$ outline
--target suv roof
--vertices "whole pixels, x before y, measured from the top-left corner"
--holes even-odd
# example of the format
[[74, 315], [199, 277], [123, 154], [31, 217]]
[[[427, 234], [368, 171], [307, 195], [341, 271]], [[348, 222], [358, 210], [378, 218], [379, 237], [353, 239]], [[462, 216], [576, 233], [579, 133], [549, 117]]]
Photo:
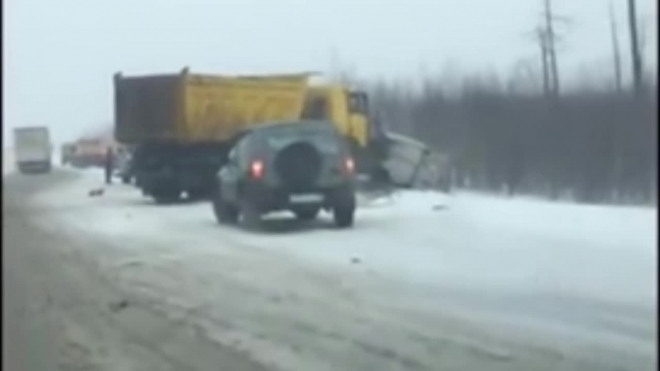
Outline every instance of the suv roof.
[[279, 128], [285, 128], [293, 126], [302, 125], [306, 128], [312, 128], [316, 127], [322, 129], [329, 130], [338, 134], [340, 134], [336, 127], [331, 121], [323, 120], [293, 120], [289, 121], [280, 121], [270, 122], [256, 126], [244, 128], [237, 133], [232, 139], [232, 146], [248, 134], [261, 132]]
[[295, 121], [283, 121], [271, 122], [257, 126], [245, 129], [245, 133], [273, 129], [283, 127], [281, 128], [297, 125], [305, 125], [305, 127], [312, 127], [316, 126], [320, 128], [322, 127], [324, 128], [331, 127], [332, 129], [336, 129], [334, 124], [332, 122], [325, 120], [299, 120]]

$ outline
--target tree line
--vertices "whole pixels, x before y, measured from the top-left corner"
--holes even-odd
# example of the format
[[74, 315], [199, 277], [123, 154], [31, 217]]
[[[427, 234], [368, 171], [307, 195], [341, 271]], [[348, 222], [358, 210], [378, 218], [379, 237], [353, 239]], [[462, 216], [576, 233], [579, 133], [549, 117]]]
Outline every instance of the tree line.
[[656, 200], [657, 174], [657, 84], [642, 101], [631, 94], [614, 91], [580, 90], [564, 93], [560, 101], [548, 100], [543, 96], [512, 92], [486, 81], [467, 79], [459, 94], [448, 94], [441, 89], [441, 84], [428, 84], [420, 93], [401, 92], [400, 87], [381, 84], [371, 88], [374, 108], [388, 128], [421, 139], [436, 150], [446, 153], [451, 158], [453, 186], [486, 191], [504, 192], [510, 195], [522, 193], [544, 195], [555, 199], [565, 197], [587, 202], [609, 202], [644, 203]]
[[[556, 56], [553, 42], [552, 32], [549, 1], [545, 1], [543, 36], [541, 42], [543, 76], [539, 89], [518, 89], [514, 83], [504, 84], [495, 76], [465, 76], [457, 88], [447, 89], [442, 79], [424, 78], [420, 88], [414, 89], [412, 83], [391, 83], [379, 82], [368, 84], [373, 109], [388, 128], [420, 139], [435, 149], [448, 154], [452, 161], [452, 182], [455, 187], [510, 194], [536, 194], [554, 199], [567, 198], [583, 202], [651, 203], [657, 199], [657, 83], [648, 79], [643, 81], [638, 47], [632, 47], [632, 86], [628, 89], [621, 89], [620, 55], [615, 42], [614, 86], [610, 88], [583, 86], [573, 90], [559, 91]], [[631, 6], [630, 21], [634, 22], [634, 1], [628, 1]], [[636, 32], [632, 32], [633, 42], [637, 42]]]

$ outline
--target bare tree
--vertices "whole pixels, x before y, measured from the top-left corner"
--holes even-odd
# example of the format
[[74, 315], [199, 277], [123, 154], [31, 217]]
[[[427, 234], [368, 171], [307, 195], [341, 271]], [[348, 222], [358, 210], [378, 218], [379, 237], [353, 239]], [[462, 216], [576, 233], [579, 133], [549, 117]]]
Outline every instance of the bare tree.
[[643, 86], [642, 85], [642, 61], [639, 48], [638, 29], [635, 0], [628, 0], [628, 12], [630, 36], [631, 48], [631, 55], [633, 74], [633, 86], [635, 94], [639, 97], [642, 93]]
[[532, 36], [539, 47], [541, 52], [541, 58], [544, 74], [543, 73], [546, 99], [548, 97], [558, 98], [560, 94], [560, 78], [558, 62], [558, 44], [562, 41], [557, 31], [557, 23], [561, 23], [568, 26], [572, 23], [570, 19], [566, 17], [559, 16], [553, 12], [551, 0], [543, 0], [543, 10], [541, 13], [541, 22], [534, 30]]
[[622, 91], [621, 61], [621, 59], [619, 47], [617, 29], [617, 25], [615, 17], [615, 12], [612, 4], [610, 1], [610, 21], [612, 42], [613, 54], [613, 60], [615, 80], [615, 86], [618, 93]]
[[648, 17], [643, 16], [638, 19], [638, 35], [640, 59], [644, 60], [644, 56], [646, 52], [648, 44]]

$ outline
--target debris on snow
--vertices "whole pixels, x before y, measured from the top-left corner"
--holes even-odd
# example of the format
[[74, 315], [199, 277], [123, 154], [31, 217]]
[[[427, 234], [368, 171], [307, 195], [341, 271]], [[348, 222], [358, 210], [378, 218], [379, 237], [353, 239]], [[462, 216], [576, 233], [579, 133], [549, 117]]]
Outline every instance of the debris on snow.
[[142, 266], [144, 265], [144, 261], [138, 260], [129, 260], [118, 264], [118, 268], [121, 269], [133, 267], [137, 267]]
[[104, 193], [104, 189], [102, 188], [96, 188], [98, 189], [93, 189], [89, 191], [88, 196], [91, 197], [95, 197], [102, 196]]
[[115, 313], [128, 307], [129, 302], [125, 299], [120, 300], [120, 301], [112, 303], [109, 304], [109, 309], [113, 312]]

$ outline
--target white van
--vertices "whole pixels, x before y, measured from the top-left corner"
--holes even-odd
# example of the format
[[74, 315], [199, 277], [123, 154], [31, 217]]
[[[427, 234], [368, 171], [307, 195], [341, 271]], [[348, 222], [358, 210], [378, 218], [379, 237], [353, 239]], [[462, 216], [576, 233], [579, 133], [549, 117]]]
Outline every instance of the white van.
[[15, 157], [18, 170], [22, 173], [42, 173], [51, 171], [51, 157], [53, 148], [50, 139], [49, 131], [47, 127], [24, 127], [14, 129], [14, 141]]

